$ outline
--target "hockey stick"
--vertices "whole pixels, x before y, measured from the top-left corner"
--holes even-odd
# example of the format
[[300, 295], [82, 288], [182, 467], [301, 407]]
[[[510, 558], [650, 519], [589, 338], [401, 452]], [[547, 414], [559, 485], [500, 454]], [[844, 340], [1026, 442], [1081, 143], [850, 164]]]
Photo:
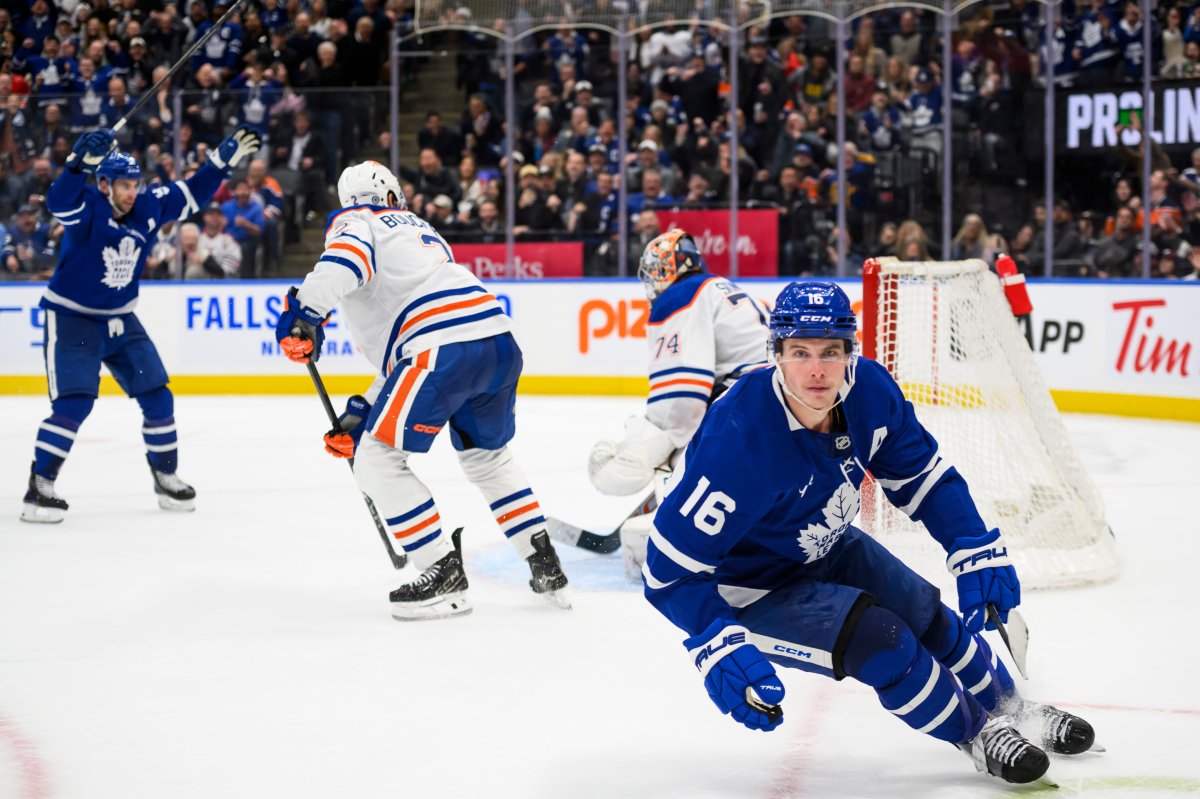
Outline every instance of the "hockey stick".
[[1007, 627], [1000, 619], [998, 612], [993, 604], [987, 603], [987, 612], [989, 619], [993, 622], [1021, 675], [1027, 680], [1029, 679], [1026, 666], [1028, 638], [1028, 629], [1020, 613], [1014, 609], [1009, 611], [1009, 621]]
[[[389, 534], [370, 497], [363, 492], [362, 496], [376, 527], [384, 543], [390, 559], [395, 569], [402, 569], [407, 563], [406, 555], [396, 553], [393, 549], [389, 539]], [[307, 364], [308, 371], [314, 385], [332, 426], [338, 429], [338, 418], [322, 380], [313, 361], [309, 360]], [[353, 472], [354, 460], [351, 456], [347, 462]]]
[[224, 23], [228, 21], [245, 0], [235, 0], [227, 10], [208, 31], [189, 47], [161, 79], [157, 82], [136, 101], [131, 109], [112, 126], [111, 131], [115, 134], [121, 131], [127, 124], [128, 120], [156, 95], [158, 89], [168, 81], [191, 57], [197, 51], [219, 30]]
[[610, 533], [599, 533], [588, 531], [553, 517], [546, 517], [547, 531], [551, 539], [602, 554], [612, 553], [620, 547], [620, 529], [626, 521], [637, 516], [653, 512], [657, 507], [656, 491], [652, 490], [638, 506]]

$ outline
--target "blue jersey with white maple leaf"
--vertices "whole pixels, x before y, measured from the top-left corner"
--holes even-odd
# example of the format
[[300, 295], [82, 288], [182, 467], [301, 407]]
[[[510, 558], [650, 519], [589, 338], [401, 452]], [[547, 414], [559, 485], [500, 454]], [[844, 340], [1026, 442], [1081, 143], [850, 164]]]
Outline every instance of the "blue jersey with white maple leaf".
[[65, 169], [47, 192], [46, 206], [64, 227], [60, 260], [39, 305], [56, 311], [94, 317], [108, 317], [132, 312], [136, 304], [139, 279], [159, 229], [164, 224], [189, 217], [212, 198], [225, 176], [222, 170], [207, 164], [185, 181], [146, 187], [140, 192], [129, 214], [119, 220], [115, 218], [109, 200], [96, 186], [89, 184], [87, 174]]
[[836, 548], [859, 511], [859, 491], [866, 469], [879, 481], [891, 502], [928, 527], [947, 550], [955, 538], [987, 532], [961, 475], [938, 454], [938, 444], [920, 423], [892, 377], [875, 361], [859, 358], [856, 381], [841, 405], [843, 426], [826, 435], [803, 428], [786, 407], [776, 369], [764, 369], [745, 376], [712, 405], [671, 478], [671, 488], [656, 513], [643, 570], [646, 598], [676, 625], [694, 635], [716, 620], [736, 618], [726, 596], [766, 593], [792, 579]]

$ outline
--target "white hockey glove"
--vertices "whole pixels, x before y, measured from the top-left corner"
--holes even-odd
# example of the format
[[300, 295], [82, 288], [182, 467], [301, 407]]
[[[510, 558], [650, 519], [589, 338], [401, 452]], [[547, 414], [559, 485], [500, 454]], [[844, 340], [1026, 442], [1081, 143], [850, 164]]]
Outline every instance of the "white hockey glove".
[[589, 476], [594, 486], [602, 493], [612, 495], [628, 495], [645, 488], [653, 477], [655, 469], [669, 459], [675, 448], [666, 432], [649, 421], [643, 416], [632, 416], [626, 422], [624, 439], [618, 444], [608, 440], [597, 442], [589, 457], [588, 468]]
[[232, 134], [220, 143], [216, 149], [210, 152], [209, 161], [218, 168], [230, 173], [245, 158], [251, 156], [260, 149], [262, 142], [261, 135], [248, 126], [241, 126]]

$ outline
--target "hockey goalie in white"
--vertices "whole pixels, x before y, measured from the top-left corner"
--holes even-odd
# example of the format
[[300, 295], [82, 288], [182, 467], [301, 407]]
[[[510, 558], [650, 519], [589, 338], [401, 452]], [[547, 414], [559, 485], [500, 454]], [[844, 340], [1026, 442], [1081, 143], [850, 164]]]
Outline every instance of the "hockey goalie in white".
[[323, 340], [322, 326], [336, 305], [348, 317], [355, 343], [375, 366], [376, 377], [364, 396], [351, 398], [337, 426], [325, 436], [326, 450], [337, 457], [353, 457], [356, 481], [378, 510], [394, 551], [402, 550], [422, 574], [390, 594], [393, 617], [402, 620], [459, 615], [471, 612], [458, 532], [444, 534], [439, 511], [427, 486], [408, 468], [409, 455], [428, 451], [438, 433], [447, 426], [463, 470], [484, 496], [502, 531], [531, 569], [530, 588], [560, 606], [569, 607], [562, 590], [568, 584], [545, 529], [545, 519], [528, 481], [505, 446], [515, 433], [515, 392], [522, 365], [521, 351], [511, 333], [512, 323], [499, 302], [471, 272], [455, 262], [449, 246], [429, 224], [406, 209], [399, 182], [385, 166], [369, 161], [344, 170], [337, 188], [343, 209], [330, 215], [324, 252], [301, 286], [290, 293], [275, 333], [287, 357], [301, 363], [318, 360]]
[[[683, 450], [700, 424], [709, 405], [742, 375], [767, 364], [764, 342], [768, 309], [727, 278], [710, 274], [691, 234], [675, 228], [650, 241], [641, 259], [638, 273], [652, 307], [646, 333], [649, 346], [649, 391], [645, 414], [628, 418], [622, 441], [601, 440], [593, 447], [587, 467], [592, 484], [604, 494], [627, 495], [644, 490], [657, 474], [656, 491], [659, 495], [674, 454]], [[627, 520], [620, 529], [627, 575], [639, 581], [652, 514], [646, 513]], [[644, 505], [653, 509], [657, 501]]]

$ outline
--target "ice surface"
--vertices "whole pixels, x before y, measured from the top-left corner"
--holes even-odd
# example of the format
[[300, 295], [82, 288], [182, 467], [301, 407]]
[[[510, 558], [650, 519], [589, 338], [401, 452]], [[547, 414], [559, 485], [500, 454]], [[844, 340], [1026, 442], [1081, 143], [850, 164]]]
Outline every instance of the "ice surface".
[[[1014, 792], [980, 773], [954, 748], [914, 733], [879, 707], [870, 689], [786, 670], [785, 724], [771, 735], [746, 731], [714, 710], [679, 644], [682, 636], [622, 581], [620, 555], [596, 556], [559, 546], [573, 584], [573, 612], [546, 607], [526, 587], [527, 571], [498, 533], [479, 494], [463, 479], [446, 441], [412, 464], [432, 488], [445, 522], [463, 525], [474, 615], [441, 622], [397, 624], [388, 614], [386, 595], [398, 582], [345, 465], [323, 455], [320, 438], [328, 424], [316, 397], [230, 398], [180, 397], [181, 476], [198, 487], [198, 512], [174, 515], [158, 510], [141, 446], [137, 405], [121, 398], [103, 397], [86, 423], [57, 486], [72, 507], [63, 525], [37, 526], [17, 522], [37, 423], [48, 413], [46, 399], [5, 397], [0, 482], [0, 799], [67, 797], [597, 797], [992, 797]], [[1200, 795], [1200, 692], [1196, 680], [1196, 583], [1200, 550], [1194, 500], [1200, 425], [1075, 416], [1066, 422], [1107, 503], [1125, 567], [1122, 579], [1106, 587], [1028, 594], [1022, 609], [1031, 629], [1029, 696], [1071, 708], [1091, 719], [1109, 753], [1053, 762], [1060, 796]], [[638, 400], [521, 397], [515, 451], [546, 510], [581, 525], [610, 529], [638, 500], [599, 497], [585, 479], [586, 454], [597, 435], [616, 435]]]

